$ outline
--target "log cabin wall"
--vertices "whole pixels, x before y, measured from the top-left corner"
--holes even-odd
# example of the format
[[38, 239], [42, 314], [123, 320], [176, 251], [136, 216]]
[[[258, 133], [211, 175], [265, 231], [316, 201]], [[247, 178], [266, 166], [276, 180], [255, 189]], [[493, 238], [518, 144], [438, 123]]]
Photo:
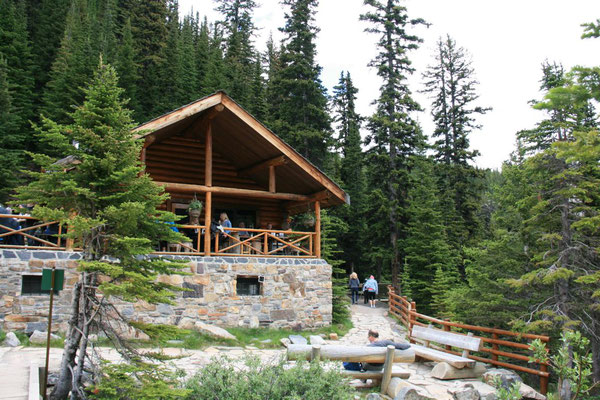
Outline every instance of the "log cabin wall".
[[[154, 180], [172, 182], [205, 185], [205, 147], [203, 138], [193, 139], [178, 137], [171, 137], [147, 147], [145, 157], [146, 170]], [[275, 229], [281, 228], [281, 223], [287, 216], [283, 201], [272, 199], [258, 199], [221, 196], [213, 194], [213, 210], [236, 209], [255, 212], [255, 227], [265, 227], [270, 222]], [[264, 187], [247, 177], [239, 176], [237, 169], [222, 155], [213, 149], [213, 185], [227, 187], [258, 190], [268, 190], [268, 187]], [[165, 208], [171, 211], [175, 211], [173, 204], [177, 204], [179, 208], [190, 202], [194, 195], [187, 193], [170, 192], [171, 198]], [[206, 204], [204, 192], [195, 194], [199, 200]], [[239, 221], [232, 220], [236, 227]], [[263, 172], [268, 175], [268, 168]]]

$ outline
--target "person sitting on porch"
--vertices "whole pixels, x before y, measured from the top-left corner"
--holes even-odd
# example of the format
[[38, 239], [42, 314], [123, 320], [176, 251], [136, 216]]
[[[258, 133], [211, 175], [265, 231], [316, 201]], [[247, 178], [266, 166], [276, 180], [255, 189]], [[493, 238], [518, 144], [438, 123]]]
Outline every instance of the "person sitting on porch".
[[[250, 236], [248, 232], [246, 231], [239, 231], [239, 238], [242, 240], [248, 239]], [[239, 224], [239, 228], [246, 228], [245, 224], [242, 220]]]

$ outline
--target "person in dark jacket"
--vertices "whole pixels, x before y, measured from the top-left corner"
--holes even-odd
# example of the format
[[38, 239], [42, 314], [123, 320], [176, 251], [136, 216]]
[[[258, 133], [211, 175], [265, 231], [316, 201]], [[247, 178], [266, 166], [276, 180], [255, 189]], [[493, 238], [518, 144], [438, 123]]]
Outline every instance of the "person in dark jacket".
[[358, 302], [359, 294], [360, 282], [356, 273], [354, 272], [350, 275], [349, 286], [349, 287], [351, 291], [351, 298], [352, 304], [357, 304]]
[[[366, 346], [375, 347], [386, 347], [389, 345], [395, 346], [394, 347], [399, 350], [405, 350], [411, 347], [410, 345], [405, 343], [397, 343], [390, 340], [379, 340], [379, 333], [374, 330], [369, 330], [368, 334], [368, 338], [369, 344]], [[362, 370], [368, 370], [379, 371], [383, 369], [384, 363], [362, 363]]]

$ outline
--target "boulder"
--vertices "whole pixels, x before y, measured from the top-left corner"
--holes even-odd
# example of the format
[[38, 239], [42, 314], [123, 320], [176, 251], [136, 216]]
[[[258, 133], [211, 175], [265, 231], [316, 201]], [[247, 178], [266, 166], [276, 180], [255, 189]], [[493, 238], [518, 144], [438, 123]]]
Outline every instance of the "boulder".
[[382, 397], [377, 393], [369, 393], [366, 397], [365, 399], [368, 400], [382, 400]]
[[323, 338], [319, 336], [315, 335], [311, 335], [309, 336], [310, 344], [313, 345], [320, 345], [325, 344], [325, 342]]
[[288, 338], [282, 338], [281, 340], [280, 338], [280, 343], [285, 347], [287, 348], [290, 343], [291, 345], [291, 340]]
[[187, 317], [183, 317], [176, 326], [180, 329], [191, 330], [195, 329], [195, 320], [191, 318]]
[[456, 368], [445, 362], [438, 362], [435, 366], [430, 372], [430, 376], [434, 378], [444, 380], [457, 379], [461, 379], [478, 378], [483, 375], [486, 371], [485, 364], [477, 362], [472, 369], [467, 367], [460, 369]]
[[329, 339], [332, 340], [339, 340], [338, 334], [336, 333], [330, 333], [329, 335]]
[[519, 390], [520, 393], [523, 399], [532, 400], [546, 400], [546, 396], [543, 395], [536, 391], [531, 387], [523, 383], [521, 383]]
[[426, 400], [433, 399], [426, 390], [407, 381], [398, 377], [393, 377], [390, 381], [387, 390], [387, 394], [395, 400]]
[[484, 373], [482, 376], [484, 382], [492, 386], [496, 387], [496, 380], [500, 379], [502, 387], [507, 388], [511, 387], [515, 382], [523, 383], [522, 379], [514, 372], [509, 370], [503, 369], [493, 368]]
[[3, 343], [5, 346], [12, 347], [16, 347], [21, 345], [21, 343], [17, 336], [16, 336], [14, 332], [8, 332], [5, 339]]
[[481, 398], [479, 392], [471, 384], [467, 384], [463, 386], [454, 389], [448, 389], [448, 393], [451, 394], [454, 400], [480, 400]]
[[[33, 333], [29, 338], [29, 342], [33, 344], [46, 344], [48, 332], [42, 332], [37, 330], [33, 332]], [[51, 340], [60, 339], [60, 336], [53, 334], [50, 335]]]
[[223, 339], [227, 339], [236, 340], [236, 337], [230, 333], [226, 330], [217, 326], [203, 323], [204, 322], [197, 321], [195, 324], [195, 329], [200, 332], [211, 336], [218, 337]]

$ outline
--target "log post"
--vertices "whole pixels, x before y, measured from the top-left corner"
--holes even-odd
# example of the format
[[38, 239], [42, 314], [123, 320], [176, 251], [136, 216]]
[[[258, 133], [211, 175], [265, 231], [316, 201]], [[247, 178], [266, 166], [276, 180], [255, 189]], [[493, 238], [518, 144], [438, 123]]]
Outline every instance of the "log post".
[[391, 379], [393, 364], [395, 349], [394, 345], [388, 345], [387, 348], [384, 365], [381, 386], [381, 393], [384, 394], [386, 393]]
[[205, 256], [209, 256], [211, 251], [211, 222], [212, 196], [212, 192], [207, 192], [205, 196], [205, 217], [204, 250]]
[[320, 207], [320, 203], [319, 201], [315, 201], [315, 219], [316, 217], [315, 226], [315, 255], [317, 258], [321, 258], [321, 222]]
[[276, 192], [276, 182], [275, 167], [276, 166], [273, 165], [269, 166], [269, 192], [274, 193]]
[[[212, 124], [209, 120], [206, 131], [205, 146], [205, 171], [204, 182], [205, 186], [212, 187]], [[211, 252], [211, 242], [212, 200], [212, 192], [206, 192], [205, 197], [205, 225], [204, 250], [205, 256], [209, 256]]]
[[311, 352], [311, 361], [314, 361], [319, 362], [320, 360], [321, 346], [319, 345], [312, 345]]
[[[444, 331], [449, 332], [451, 332], [451, 328], [450, 325], [446, 325], [446, 323], [443, 327]], [[446, 350], [451, 350], [451, 346], [447, 345], [445, 347]], [[449, 319], [443, 319], [446, 321], [450, 322]]]
[[[493, 343], [492, 344], [492, 350], [495, 352], [499, 350], [499, 347], [497, 343], [495, 342]], [[498, 361], [498, 355], [494, 353], [492, 353], [492, 360], [494, 361]], [[494, 332], [492, 334], [492, 339], [496, 340], [494, 341], [498, 340], [498, 334]]]
[[[465, 349], [464, 349], [462, 353], [462, 357], [465, 358], [469, 358], [469, 350]], [[468, 332], [467, 336], [469, 337], [473, 337], [473, 332]]]
[[[540, 393], [544, 395], [548, 394], [547, 393], [548, 387], [548, 383], [549, 379], [548, 376], [540, 376]], [[548, 372], [548, 368], [546, 364], [541, 364], [540, 367], [540, 371], [543, 372]]]

